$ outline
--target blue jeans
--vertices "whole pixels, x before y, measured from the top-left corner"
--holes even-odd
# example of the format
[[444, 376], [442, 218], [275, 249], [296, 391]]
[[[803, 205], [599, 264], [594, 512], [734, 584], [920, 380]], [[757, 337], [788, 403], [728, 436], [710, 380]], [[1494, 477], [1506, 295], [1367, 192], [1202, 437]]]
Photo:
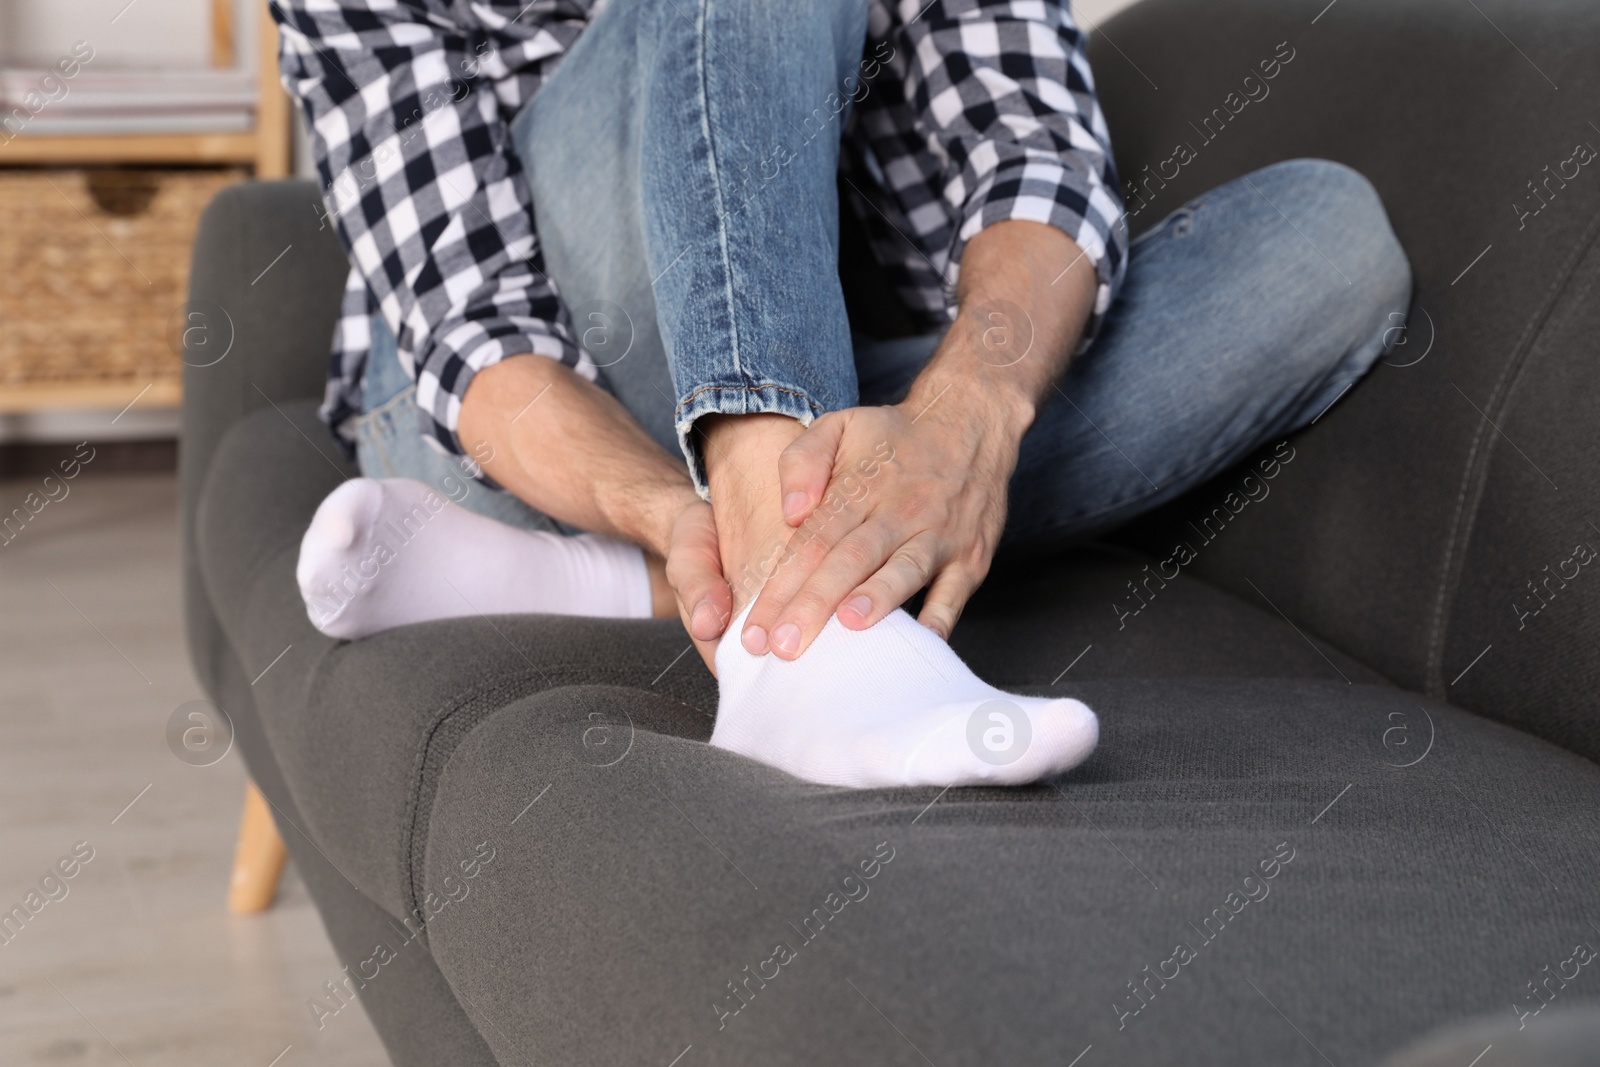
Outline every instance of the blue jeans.
[[[772, 142], [772, 132], [804, 117], [854, 70], [863, 48], [865, 5], [858, 0], [801, 0], [789, 5], [710, 5], [707, 0], [613, 0], [589, 26], [548, 83], [513, 123], [549, 270], [607, 387], [663, 448], [682, 450], [697, 481], [702, 475], [688, 430], [703, 414], [775, 412], [807, 422], [827, 410], [899, 400], [942, 334], [885, 341], [851, 336], [838, 277], [837, 131], [815, 139], [753, 192], [736, 177]], [[1346, 166], [1320, 160], [1292, 160], [1235, 179], [1181, 207], [1132, 242], [1125, 284], [1093, 346], [1077, 357], [1025, 436], [1012, 484], [1006, 543], [1054, 540], [1102, 531], [1195, 487], [1262, 445], [1310, 422], [1359, 379], [1398, 337], [1412, 292], [1409, 266], [1370, 182]], [[377, 351], [368, 376], [385, 373]]]

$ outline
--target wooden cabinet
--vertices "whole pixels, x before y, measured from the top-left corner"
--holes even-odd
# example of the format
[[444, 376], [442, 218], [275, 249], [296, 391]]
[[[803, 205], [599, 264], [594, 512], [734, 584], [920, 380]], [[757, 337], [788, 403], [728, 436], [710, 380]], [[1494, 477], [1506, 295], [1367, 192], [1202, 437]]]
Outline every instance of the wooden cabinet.
[[[286, 177], [290, 167], [290, 101], [277, 80], [277, 31], [264, 0], [256, 6], [258, 46], [254, 127], [245, 131], [61, 136], [25, 133], [0, 143], [0, 414], [59, 408], [119, 408], [138, 397], [140, 405], [176, 405], [182, 367], [168, 333], [186, 293], [189, 246], [202, 208], [222, 185], [249, 177]], [[212, 63], [219, 67], [234, 66], [239, 54], [231, 0], [212, 0]]]

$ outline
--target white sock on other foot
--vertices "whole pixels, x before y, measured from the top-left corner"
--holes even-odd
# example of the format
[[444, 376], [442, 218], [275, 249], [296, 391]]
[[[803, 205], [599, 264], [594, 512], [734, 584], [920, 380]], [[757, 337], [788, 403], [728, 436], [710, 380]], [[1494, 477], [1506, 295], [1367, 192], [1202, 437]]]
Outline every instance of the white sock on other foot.
[[651, 616], [651, 586], [642, 551], [634, 545], [590, 533], [573, 537], [516, 528], [459, 506], [425, 484], [414, 480], [357, 478], [343, 483], [321, 503], [302, 541], [296, 576], [312, 625], [329, 636], [352, 639], [410, 623], [483, 614], [538, 613], [630, 618]]
[[716, 652], [720, 702], [711, 743], [814, 782], [859, 788], [905, 786], [1018, 785], [1060, 773], [1087, 759], [1098, 741], [1098, 718], [1077, 700], [1026, 697], [1004, 693], [976, 677], [947, 644], [900, 609], [865, 631], [851, 631], [833, 618], [803, 654], [793, 661], [747, 653], [739, 640], [748, 606], [728, 629]]

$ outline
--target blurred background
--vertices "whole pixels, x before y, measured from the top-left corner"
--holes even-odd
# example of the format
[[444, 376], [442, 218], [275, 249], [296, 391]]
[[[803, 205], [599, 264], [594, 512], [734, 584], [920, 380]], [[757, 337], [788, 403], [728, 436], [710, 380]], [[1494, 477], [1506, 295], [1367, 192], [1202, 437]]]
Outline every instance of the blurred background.
[[[310, 1004], [343, 974], [292, 866], [266, 910], [232, 915], [227, 899], [247, 775], [221, 723], [191, 719], [189, 702], [203, 697], [189, 667], [181, 620], [175, 480], [184, 298], [191, 241], [202, 209], [219, 188], [234, 182], [311, 174], [303, 131], [275, 76], [276, 38], [263, 0], [0, 0], [0, 606], [0, 970], [0, 1064], [289, 1067], [305, 1064], [375, 1067], [388, 1062], [365, 1016], [352, 1009], [319, 1019]], [[1134, 0], [1086, 0], [1071, 6], [1087, 30]]]

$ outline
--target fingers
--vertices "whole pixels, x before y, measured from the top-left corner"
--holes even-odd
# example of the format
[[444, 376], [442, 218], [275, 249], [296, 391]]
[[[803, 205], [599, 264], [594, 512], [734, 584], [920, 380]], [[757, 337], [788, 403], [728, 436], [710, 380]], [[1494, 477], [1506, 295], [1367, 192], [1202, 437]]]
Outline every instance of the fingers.
[[874, 625], [928, 584], [939, 562], [936, 543], [932, 537], [926, 535], [914, 539], [896, 550], [876, 573], [845, 596], [836, 612], [845, 628], [860, 630]]
[[825, 494], [834, 471], [837, 455], [847, 421], [834, 412], [820, 417], [780, 453], [778, 464], [782, 513], [789, 525], [797, 527], [809, 517]]
[[814, 573], [781, 610], [770, 634], [773, 653], [788, 660], [800, 656], [837, 611], [843, 624], [859, 630], [877, 621], [926, 584], [938, 562], [938, 535], [928, 531], [904, 542], [904, 535], [882, 522], [869, 522], [841, 540]]
[[696, 504], [686, 509], [674, 525], [666, 568], [668, 581], [674, 589], [685, 626], [694, 638], [701, 641], [712, 641], [719, 637], [727, 625], [732, 609], [732, 591], [723, 576], [717, 534], [710, 505]]
[[947, 641], [965, 605], [982, 580], [984, 574], [975, 574], [962, 564], [952, 564], [939, 572], [929, 589], [918, 621]]
[[[787, 545], [776, 553], [777, 560], [744, 621], [741, 642], [747, 651], [760, 656], [773, 648], [774, 620], [835, 548], [863, 522], [866, 513], [860, 505], [864, 493], [854, 499], [837, 490], [829, 490], [800, 528], [791, 534]], [[787, 630], [781, 636], [783, 648], [799, 648], [794, 634]], [[889, 545], [863, 574], [871, 572], [893, 547]], [[785, 653], [790, 659], [794, 653]]]

